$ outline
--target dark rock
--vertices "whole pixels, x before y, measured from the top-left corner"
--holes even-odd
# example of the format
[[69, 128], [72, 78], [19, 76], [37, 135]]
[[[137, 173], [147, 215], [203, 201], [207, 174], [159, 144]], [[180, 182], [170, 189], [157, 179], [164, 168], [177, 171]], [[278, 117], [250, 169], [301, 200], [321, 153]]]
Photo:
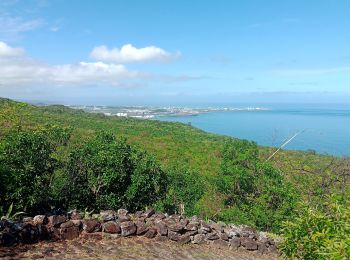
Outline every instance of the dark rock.
[[263, 243], [260, 243], [259, 241], [258, 246], [258, 251], [263, 254], [264, 253], [268, 250], [267, 246]]
[[57, 227], [61, 224], [67, 220], [66, 216], [62, 215], [53, 215], [48, 218], [49, 225], [53, 227]]
[[236, 237], [234, 237], [234, 238], [230, 240], [230, 244], [232, 248], [237, 249], [239, 246], [240, 248], [241, 242], [240, 238]]
[[220, 238], [218, 235], [219, 234], [213, 233], [209, 233], [207, 234], [206, 235], [206, 239], [209, 240], [216, 240]]
[[79, 237], [79, 228], [73, 225], [67, 227], [61, 228], [61, 239], [66, 240], [71, 240]]
[[157, 231], [160, 235], [165, 236], [167, 235], [168, 231], [166, 224], [162, 221], [160, 221], [155, 224]]
[[[46, 225], [48, 223], [48, 219], [47, 216], [43, 215], [36, 215], [33, 219], [33, 220], [34, 225]], [[65, 221], [64, 219], [61, 223], [64, 222]], [[60, 221], [56, 220], [58, 222]], [[57, 223], [59, 224], [61, 224], [59, 223]]]
[[149, 228], [147, 232], [146, 232], [144, 236], [148, 238], [154, 238], [156, 236], [157, 232], [155, 228]]
[[119, 225], [121, 226], [121, 230], [122, 236], [128, 236], [132, 235], [136, 233], [136, 225], [131, 221], [125, 221], [127, 222], [123, 222]]
[[106, 211], [101, 211], [100, 214], [101, 220], [104, 222], [112, 221], [116, 219], [116, 217], [117, 213], [115, 211], [111, 210], [104, 210]]
[[92, 220], [84, 220], [83, 223], [83, 230], [88, 233], [97, 232], [99, 232], [101, 230], [101, 226], [100, 222], [95, 219], [90, 219]]
[[148, 227], [146, 225], [144, 221], [136, 221], [135, 224], [136, 224], [137, 230], [136, 235], [142, 235], [148, 231]]
[[155, 210], [152, 208], [148, 209], [144, 214], [144, 217], [147, 218], [148, 218], [155, 214]]
[[191, 240], [190, 236], [188, 235], [184, 235], [180, 236], [178, 240], [176, 241], [181, 244], [181, 245], [189, 243]]
[[72, 221], [68, 221], [63, 223], [59, 226], [62, 228], [68, 228], [74, 226], [74, 223]]
[[15, 244], [16, 242], [16, 236], [10, 233], [6, 232], [0, 232], [0, 245], [3, 246], [11, 246]]
[[245, 249], [250, 250], [256, 250], [258, 249], [258, 245], [257, 241], [254, 240], [248, 237], [244, 237], [242, 238], [241, 239], [241, 244]]
[[174, 232], [181, 232], [184, 228], [185, 226], [180, 223], [172, 223], [174, 224], [169, 224], [168, 227], [168, 229]]
[[193, 243], [196, 244], [201, 244], [205, 242], [205, 235], [203, 234], [198, 234], [194, 236]]
[[37, 225], [38, 234], [39, 240], [46, 240], [50, 239], [50, 234], [48, 229], [47, 226], [43, 225]]
[[113, 221], [109, 221], [102, 224], [102, 231], [108, 233], [113, 234], [120, 233], [121, 231], [120, 225], [117, 223]]
[[120, 223], [130, 221], [131, 219], [129, 215], [118, 215], [118, 220]]
[[180, 237], [180, 234], [177, 233], [169, 230], [168, 233], [168, 237], [169, 239], [174, 241], [178, 241]]
[[227, 234], [226, 233], [222, 233], [218, 235], [221, 237], [219, 238], [225, 241], [229, 241], [229, 238]]
[[214, 240], [213, 243], [213, 245], [217, 246], [217, 247], [222, 249], [230, 247], [229, 246], [229, 242], [219, 239], [218, 240]]

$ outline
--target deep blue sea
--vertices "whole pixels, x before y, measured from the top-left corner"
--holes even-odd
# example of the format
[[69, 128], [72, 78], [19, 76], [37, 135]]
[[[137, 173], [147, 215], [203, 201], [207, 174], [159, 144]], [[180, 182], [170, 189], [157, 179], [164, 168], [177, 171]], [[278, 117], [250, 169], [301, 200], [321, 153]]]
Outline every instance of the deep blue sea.
[[[176, 116], [158, 117], [157, 120], [168, 121], [175, 121], [185, 123], [189, 123], [193, 126], [212, 133], [216, 133], [254, 141], [261, 145], [270, 146], [280, 146], [287, 138], [300, 131], [303, 131], [299, 135], [288, 144], [284, 149], [301, 150], [314, 150], [319, 153], [341, 156], [350, 156], [350, 105], [325, 105], [321, 106], [291, 105], [276, 105], [270, 106], [266, 105], [261, 106], [270, 110], [265, 111], [249, 111], [217, 112], [205, 113], [194, 116]], [[245, 107], [243, 106], [230, 106], [233, 107]]]

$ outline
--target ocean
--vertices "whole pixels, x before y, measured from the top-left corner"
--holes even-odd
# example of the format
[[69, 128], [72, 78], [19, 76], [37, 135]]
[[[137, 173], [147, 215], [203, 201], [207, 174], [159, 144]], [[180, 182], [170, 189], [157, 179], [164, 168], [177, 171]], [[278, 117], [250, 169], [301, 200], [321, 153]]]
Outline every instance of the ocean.
[[165, 121], [173, 121], [185, 123], [189, 123], [193, 126], [208, 132], [230, 136], [254, 141], [263, 146], [273, 146], [278, 147], [295, 134], [299, 133], [293, 140], [284, 147], [284, 149], [299, 150], [312, 150], [318, 153], [340, 156], [350, 156], [350, 106], [342, 105], [326, 105], [320, 106], [280, 105], [264, 105], [269, 110], [253, 111], [236, 111], [203, 113], [195, 116], [165, 116], [157, 117], [158, 120]]

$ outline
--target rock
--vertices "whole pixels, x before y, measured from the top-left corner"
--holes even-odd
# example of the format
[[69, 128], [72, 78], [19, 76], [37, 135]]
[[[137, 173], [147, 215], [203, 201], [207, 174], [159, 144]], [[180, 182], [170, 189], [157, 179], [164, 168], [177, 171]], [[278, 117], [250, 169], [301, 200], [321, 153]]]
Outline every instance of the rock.
[[258, 243], [258, 251], [263, 254], [264, 253], [268, 250], [267, 246], [263, 243]]
[[116, 234], [121, 232], [121, 229], [119, 224], [113, 221], [109, 221], [102, 224], [102, 231], [108, 233], [112, 234]]
[[82, 221], [80, 220], [71, 220], [71, 221], [74, 225], [75, 226], [79, 228], [80, 230], [82, 227]]
[[38, 234], [39, 240], [46, 240], [50, 239], [50, 234], [48, 229], [47, 226], [43, 225], [37, 225]]
[[254, 229], [250, 227], [244, 226], [241, 231], [241, 236], [243, 237], [247, 237], [252, 239], [256, 239], [258, 236], [258, 235], [255, 229]]
[[117, 213], [115, 211], [111, 210], [104, 210], [106, 211], [101, 211], [100, 213], [100, 217], [103, 222], [106, 222], [111, 221], [116, 219], [116, 217]]
[[193, 231], [186, 231], [186, 233], [184, 234], [191, 236], [193, 236], [199, 233], [197, 232], [199, 231], [195, 230]]
[[191, 240], [190, 236], [188, 235], [184, 235], [180, 236], [178, 240], [176, 241], [181, 244], [181, 245], [189, 243]]
[[174, 232], [169, 230], [168, 233], [168, 237], [170, 240], [177, 241], [179, 240], [180, 236], [178, 233]]
[[212, 229], [211, 229], [210, 225], [209, 225], [203, 221], [201, 221], [201, 228], [200, 226], [201, 231], [206, 233], [211, 232]]
[[138, 218], [144, 217], [143, 216], [144, 212], [142, 211], [136, 211], [135, 213], [135, 217]]
[[79, 228], [73, 225], [73, 223], [72, 222], [72, 226], [61, 228], [61, 239], [66, 240], [71, 240], [79, 237]]
[[225, 241], [229, 241], [229, 238], [227, 234], [226, 233], [222, 233], [218, 235], [221, 237], [219, 238]]
[[123, 222], [119, 225], [121, 226], [121, 230], [122, 236], [128, 236], [132, 235], [136, 233], [136, 225], [131, 221], [125, 221], [127, 222]]
[[74, 223], [72, 221], [68, 221], [63, 223], [59, 226], [62, 228], [68, 228], [74, 226]]
[[174, 232], [180, 232], [184, 229], [184, 225], [183, 225], [180, 223], [172, 223], [174, 224], [169, 224], [168, 227], [168, 229]]
[[239, 248], [241, 244], [241, 242], [240, 238], [236, 237], [234, 237], [234, 238], [230, 240], [230, 246], [235, 249]]
[[[48, 218], [48, 222], [51, 227], [56, 227], [60, 226], [61, 223], [66, 222], [67, 219], [66, 216], [62, 215], [53, 215]], [[43, 222], [42, 224], [44, 224]], [[35, 220], [35, 217], [34, 218]]]
[[258, 243], [254, 240], [248, 237], [245, 237], [241, 238], [241, 244], [245, 249], [250, 250], [257, 250], [258, 248]]
[[148, 238], [154, 238], [156, 236], [157, 232], [155, 228], [149, 228], [147, 232], [146, 232], [144, 236]]
[[163, 242], [168, 241], [168, 237], [166, 236], [156, 236], [155, 239], [156, 241]]
[[167, 235], [168, 231], [166, 224], [162, 221], [160, 221], [155, 224], [157, 231], [160, 235], [165, 236]]
[[101, 230], [101, 226], [100, 222], [95, 219], [92, 219], [88, 220], [84, 220], [83, 223], [83, 229], [86, 233], [99, 232]]
[[0, 232], [0, 245], [3, 246], [11, 246], [15, 244], [16, 243], [16, 239], [15, 235], [14, 235], [10, 233], [4, 232]]
[[219, 239], [218, 240], [214, 240], [213, 242], [213, 246], [214, 245], [221, 249], [228, 248], [229, 246], [229, 242]]
[[148, 227], [146, 226], [145, 222], [141, 221], [136, 221], [135, 224], [136, 224], [137, 230], [136, 235], [142, 235], [148, 231]]
[[277, 252], [277, 247], [274, 245], [270, 245], [268, 248], [268, 252], [275, 253]]
[[24, 223], [33, 222], [33, 218], [31, 217], [23, 217], [23, 220], [22, 220]]
[[205, 242], [205, 235], [203, 234], [198, 234], [194, 236], [193, 243], [196, 244], [201, 244]]
[[165, 214], [161, 213], [155, 213], [157, 214], [153, 215], [155, 219], [160, 220], [162, 220], [166, 218]]
[[125, 209], [119, 209], [117, 212], [118, 217], [120, 215], [127, 215], [128, 211]]
[[199, 224], [199, 222], [191, 222], [184, 228], [189, 231], [194, 231], [198, 230]]
[[80, 213], [75, 209], [69, 212], [68, 213], [69, 218], [72, 220], [80, 220], [84, 217], [82, 215], [84, 214]]
[[[34, 226], [35, 225], [44, 225], [48, 223], [48, 218], [44, 215], [36, 215], [33, 219]], [[58, 218], [57, 220], [54, 221], [59, 222]], [[61, 223], [63, 222], [66, 220], [64, 219]], [[60, 224], [60, 223], [56, 223], [59, 224]]]
[[144, 217], [147, 218], [148, 218], [155, 214], [155, 210], [152, 208], [148, 209], [144, 214]]
[[130, 221], [131, 219], [129, 215], [118, 215], [118, 220], [120, 223]]
[[216, 240], [220, 238], [218, 235], [219, 234], [213, 233], [209, 233], [207, 234], [206, 235], [206, 239], [209, 240]]

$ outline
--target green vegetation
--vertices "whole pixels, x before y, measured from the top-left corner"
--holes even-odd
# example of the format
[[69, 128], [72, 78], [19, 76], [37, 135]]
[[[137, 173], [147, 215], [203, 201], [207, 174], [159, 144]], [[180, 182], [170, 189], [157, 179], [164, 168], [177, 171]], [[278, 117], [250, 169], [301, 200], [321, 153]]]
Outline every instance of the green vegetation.
[[[183, 212], [188, 215], [196, 214], [210, 219], [249, 225], [264, 230], [282, 234], [285, 238], [282, 250], [287, 257], [299, 257], [313, 259], [328, 256], [338, 259], [348, 256], [349, 246], [345, 241], [349, 241], [349, 212], [345, 206], [350, 194], [349, 175], [349, 160], [320, 155], [311, 152], [281, 151], [270, 162], [265, 161], [274, 149], [267, 147], [258, 147], [255, 143], [207, 133], [184, 124], [114, 117], [87, 113], [62, 106], [39, 107], [0, 98], [0, 214], [5, 214], [9, 207], [15, 211], [25, 211], [28, 215], [43, 212], [51, 208], [78, 209], [85, 211], [125, 207], [131, 210], [143, 209], [150, 206], [169, 212]], [[323, 205], [330, 195], [343, 199], [336, 207]]]

